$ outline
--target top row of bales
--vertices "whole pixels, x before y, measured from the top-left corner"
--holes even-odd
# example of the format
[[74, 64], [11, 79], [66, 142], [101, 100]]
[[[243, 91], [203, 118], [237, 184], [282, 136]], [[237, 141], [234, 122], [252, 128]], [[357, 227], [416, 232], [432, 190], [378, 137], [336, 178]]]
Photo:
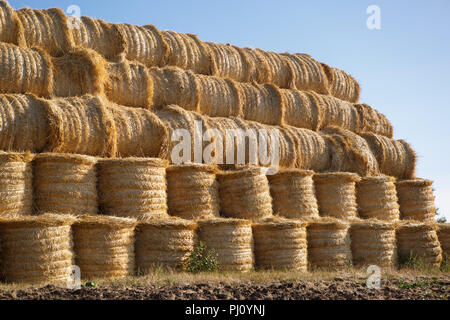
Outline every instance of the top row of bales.
[[195, 35], [178, 33], [170, 31], [160, 31], [152, 25], [136, 26], [125, 24], [112, 24], [88, 17], [75, 18], [66, 16], [61, 9], [38, 10], [26, 8], [15, 11], [6, 2], [0, 1], [0, 41], [12, 43], [22, 46], [42, 48], [55, 57], [76, 47], [83, 47], [93, 49], [111, 61], [120, 61], [125, 58], [140, 62], [149, 67], [172, 65], [198, 73], [217, 76], [243, 82], [269, 83], [284, 88], [314, 91], [323, 94], [330, 94], [345, 101], [354, 102], [359, 101], [360, 87], [356, 80], [345, 72], [316, 61], [306, 54], [279, 54], [258, 49], [240, 48], [234, 46], [200, 41]]

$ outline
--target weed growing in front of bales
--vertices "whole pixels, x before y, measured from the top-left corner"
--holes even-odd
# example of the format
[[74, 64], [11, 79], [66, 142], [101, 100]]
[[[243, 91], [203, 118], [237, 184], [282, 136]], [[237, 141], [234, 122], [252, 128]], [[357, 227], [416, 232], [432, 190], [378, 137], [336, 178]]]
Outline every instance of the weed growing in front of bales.
[[206, 272], [211, 272], [218, 271], [219, 265], [217, 259], [217, 253], [212, 249], [208, 249], [206, 245], [202, 242], [201, 241], [194, 251], [190, 256], [186, 266], [186, 270], [193, 273]]

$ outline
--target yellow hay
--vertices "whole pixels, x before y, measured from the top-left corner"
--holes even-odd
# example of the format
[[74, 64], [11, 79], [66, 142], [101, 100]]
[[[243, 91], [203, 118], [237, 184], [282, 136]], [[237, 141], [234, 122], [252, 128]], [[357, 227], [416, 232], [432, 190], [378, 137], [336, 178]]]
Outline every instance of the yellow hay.
[[448, 262], [450, 262], [450, 223], [441, 223], [439, 224], [438, 235], [439, 240], [443, 253], [443, 258]]
[[280, 89], [280, 93], [282, 97], [283, 101], [284, 116], [285, 122], [288, 125], [300, 128], [304, 128], [316, 131], [318, 130], [322, 122], [323, 112], [322, 108], [318, 100], [318, 95], [314, 94], [311, 92], [305, 92], [294, 90], [284, 89]]
[[398, 197], [398, 200], [400, 207], [401, 218], [407, 220], [414, 220], [428, 222], [434, 222], [436, 213], [436, 209], [434, 203], [435, 198], [433, 194], [432, 185], [433, 181], [422, 179], [417, 179], [413, 180], [399, 180], [396, 184], [396, 189]]
[[357, 81], [351, 76], [343, 71], [329, 66], [325, 64], [322, 64], [322, 68], [323, 67], [328, 79], [329, 86], [329, 90], [330, 94], [342, 100], [348, 101], [353, 103], [357, 103], [359, 99], [360, 95], [360, 87]]
[[269, 83], [277, 86], [281, 88], [295, 88], [294, 79], [294, 68], [291, 61], [284, 56], [273, 52], [265, 51], [259, 49], [255, 49], [263, 58], [266, 62], [269, 68], [269, 72], [268, 76], [263, 83]]
[[359, 114], [360, 127], [357, 133], [371, 132], [377, 134], [385, 136], [392, 139], [393, 137], [393, 127], [389, 120], [385, 116], [366, 104], [354, 104], [354, 106], [357, 110]]
[[24, 29], [22, 24], [18, 16], [16, 11], [12, 8], [9, 5], [6, 1], [0, 1], [0, 41], [3, 42], [15, 44], [21, 46], [25, 46]]
[[253, 66], [245, 51], [239, 48], [226, 44], [207, 42], [205, 43], [209, 50], [212, 61], [212, 70], [211, 74], [222, 78], [231, 79], [240, 82], [248, 82], [250, 77]]

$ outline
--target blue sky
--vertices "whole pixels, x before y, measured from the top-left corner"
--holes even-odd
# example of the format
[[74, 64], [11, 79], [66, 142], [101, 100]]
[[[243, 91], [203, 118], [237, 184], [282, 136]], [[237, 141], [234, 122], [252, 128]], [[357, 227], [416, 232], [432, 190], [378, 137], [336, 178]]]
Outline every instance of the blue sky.
[[[195, 33], [203, 40], [234, 44], [239, 46], [260, 48], [280, 52], [304, 52], [330, 65], [346, 70], [360, 82], [362, 89], [361, 99], [386, 115], [394, 125], [395, 139], [406, 139], [419, 154], [417, 175], [435, 181], [437, 207], [450, 221], [450, 100], [449, 96], [450, 90], [450, 0], [412, 1], [395, 0], [289, 1], [239, 1], [231, 0], [223, 1], [201, 0], [197, 1], [101, 0], [44, 0], [40, 1], [20, 0], [10, 0], [10, 5], [16, 9], [26, 6], [34, 8], [60, 7], [65, 11], [71, 5], [79, 5], [82, 14], [112, 22], [125, 22], [138, 25], [151, 24], [162, 30]], [[378, 5], [381, 10], [381, 30], [369, 30], [366, 26], [368, 5]]]

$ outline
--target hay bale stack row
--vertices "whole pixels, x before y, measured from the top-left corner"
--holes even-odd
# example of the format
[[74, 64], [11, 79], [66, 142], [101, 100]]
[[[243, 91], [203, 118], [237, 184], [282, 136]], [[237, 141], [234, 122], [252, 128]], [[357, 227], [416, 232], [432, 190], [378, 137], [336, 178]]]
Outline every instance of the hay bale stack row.
[[450, 223], [440, 223], [438, 227], [438, 238], [441, 245], [443, 257], [443, 259], [447, 261], [448, 262], [450, 262]]
[[434, 203], [434, 198], [432, 186], [432, 181], [424, 179], [415, 179], [413, 180], [400, 180], [396, 182], [396, 187], [400, 208], [401, 218], [405, 220], [414, 220], [426, 222], [435, 222], [436, 209]]

